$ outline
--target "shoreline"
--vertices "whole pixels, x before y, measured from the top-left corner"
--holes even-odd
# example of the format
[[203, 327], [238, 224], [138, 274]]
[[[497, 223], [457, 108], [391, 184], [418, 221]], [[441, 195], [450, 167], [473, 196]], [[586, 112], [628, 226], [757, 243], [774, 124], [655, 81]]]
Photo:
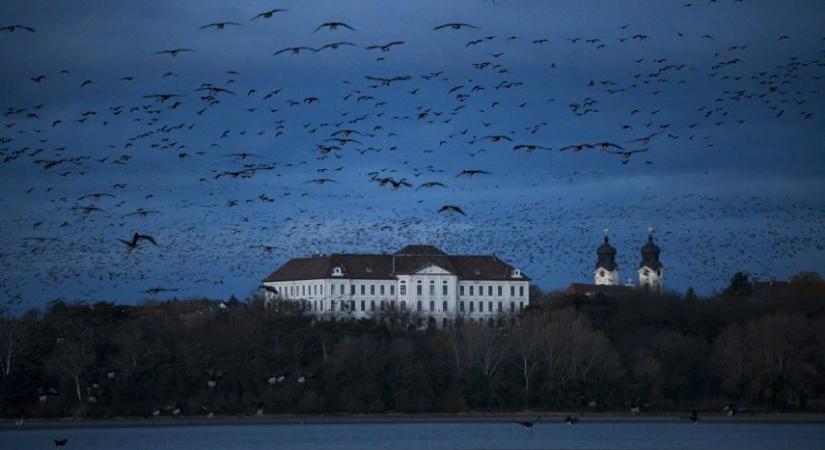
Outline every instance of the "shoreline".
[[[528, 414], [465, 413], [461, 414], [353, 414], [329, 415], [311, 415], [217, 416], [210, 418], [203, 416], [156, 417], [64, 418], [26, 419], [22, 426], [17, 427], [15, 419], [0, 419], [0, 431], [13, 430], [63, 428], [100, 428], [190, 426], [267, 425], [306, 425], [440, 423], [502, 423], [529, 417], [541, 416], [541, 423], [562, 423], [567, 414], [577, 416], [581, 423], [675, 423], [686, 422], [687, 413], [680, 412], [631, 415], [612, 413], [595, 413], [555, 412], [538, 411]], [[810, 424], [825, 423], [825, 413], [763, 413], [729, 416], [721, 414], [700, 415], [702, 422], [719, 423], [762, 423], [785, 424]]]

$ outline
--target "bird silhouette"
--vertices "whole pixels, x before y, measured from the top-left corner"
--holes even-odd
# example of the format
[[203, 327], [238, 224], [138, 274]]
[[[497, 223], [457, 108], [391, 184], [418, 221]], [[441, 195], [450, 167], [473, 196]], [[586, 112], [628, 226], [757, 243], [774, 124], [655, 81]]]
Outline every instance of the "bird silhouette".
[[136, 249], [140, 240], [145, 240], [151, 243], [156, 246], [158, 245], [154, 237], [147, 235], [140, 234], [134, 233], [133, 237], [129, 240], [117, 239], [121, 242], [127, 245], [130, 250]]

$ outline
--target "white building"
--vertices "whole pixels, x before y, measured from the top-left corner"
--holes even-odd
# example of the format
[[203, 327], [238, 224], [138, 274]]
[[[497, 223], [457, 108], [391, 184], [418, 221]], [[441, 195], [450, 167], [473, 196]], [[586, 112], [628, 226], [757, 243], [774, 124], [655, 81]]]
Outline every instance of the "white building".
[[653, 243], [653, 228], [649, 227], [648, 241], [641, 249], [642, 260], [637, 271], [639, 279], [639, 287], [654, 292], [661, 293], [663, 289], [663, 283], [664, 267], [659, 260], [660, 250], [658, 246]]
[[[597, 260], [594, 272], [594, 284], [572, 283], [568, 288], [568, 292], [590, 296], [599, 294], [612, 295], [619, 295], [633, 292], [634, 286], [630, 278], [624, 286], [620, 285], [619, 267], [616, 261], [616, 249], [609, 244], [608, 229], [604, 229], [604, 241], [597, 249]], [[663, 282], [664, 268], [659, 259], [661, 251], [653, 242], [653, 230], [650, 226], [647, 243], [641, 249], [642, 259], [637, 270], [638, 280], [638, 288], [658, 293], [663, 292]]]
[[515, 314], [529, 305], [529, 277], [495, 256], [448, 255], [436, 247], [427, 245], [409, 245], [393, 254], [334, 254], [292, 259], [263, 280], [262, 285], [268, 301], [298, 301], [307, 312], [315, 315], [360, 318], [379, 316], [383, 313], [400, 312], [423, 318], [431, 317], [443, 324], [455, 318], [478, 321], [489, 321], [500, 315]]
[[608, 231], [606, 228], [604, 231], [604, 243], [597, 248], [597, 260], [596, 267], [594, 271], [595, 285], [605, 285], [614, 286], [619, 284], [619, 277], [618, 266], [615, 261], [616, 253], [616, 249], [609, 244]]

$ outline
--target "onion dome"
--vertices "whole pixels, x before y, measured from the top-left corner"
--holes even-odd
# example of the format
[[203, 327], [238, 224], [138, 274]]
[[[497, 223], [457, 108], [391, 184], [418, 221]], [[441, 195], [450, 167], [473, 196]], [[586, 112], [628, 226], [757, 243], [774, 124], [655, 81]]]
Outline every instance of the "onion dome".
[[605, 232], [604, 242], [598, 247], [597, 251], [598, 261], [597, 259], [596, 269], [601, 268], [610, 271], [617, 269], [617, 265], [615, 261], [616, 253], [617, 253], [615, 248], [609, 244], [609, 238]]
[[642, 260], [638, 268], [647, 267], [653, 270], [658, 270], [663, 267], [659, 259], [660, 253], [660, 249], [653, 241], [653, 232], [650, 228], [647, 242], [641, 249]]

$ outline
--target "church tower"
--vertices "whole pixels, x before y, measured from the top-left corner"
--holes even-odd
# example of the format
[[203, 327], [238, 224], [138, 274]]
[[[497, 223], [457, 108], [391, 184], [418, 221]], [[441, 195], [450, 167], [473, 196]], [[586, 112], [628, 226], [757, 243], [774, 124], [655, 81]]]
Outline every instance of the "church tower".
[[659, 260], [660, 250], [653, 240], [653, 228], [649, 227], [648, 241], [641, 249], [641, 253], [642, 259], [638, 269], [639, 287], [648, 290], [652, 292], [661, 293], [663, 289], [663, 266]]
[[604, 231], [604, 242], [598, 247], [597, 252], [598, 257], [594, 275], [596, 285], [608, 285], [613, 286], [619, 284], [619, 278], [618, 267], [615, 261], [616, 253], [616, 249], [609, 244], [608, 231], [606, 228]]

